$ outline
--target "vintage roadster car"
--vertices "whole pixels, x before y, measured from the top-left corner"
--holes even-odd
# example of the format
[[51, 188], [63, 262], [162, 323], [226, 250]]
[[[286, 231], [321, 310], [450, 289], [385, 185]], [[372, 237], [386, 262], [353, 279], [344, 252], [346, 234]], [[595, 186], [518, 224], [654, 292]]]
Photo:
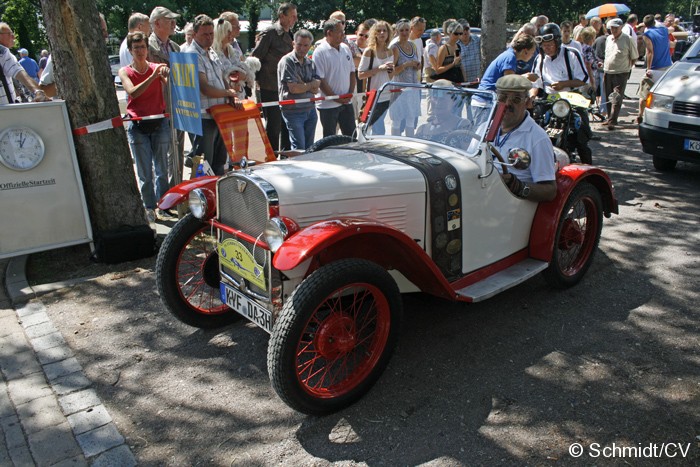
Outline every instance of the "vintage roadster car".
[[[157, 263], [157, 286], [164, 305], [180, 320], [195, 327], [210, 328], [225, 325], [242, 315], [270, 334], [267, 362], [270, 379], [279, 397], [296, 410], [313, 415], [337, 411], [359, 399], [381, 375], [397, 342], [402, 313], [402, 293], [419, 291], [455, 301], [474, 302], [485, 300], [540, 273], [555, 287], [574, 286], [588, 270], [599, 242], [603, 217], [617, 212], [617, 200], [609, 177], [598, 168], [558, 161], [556, 200], [540, 204], [513, 196], [495, 167], [526, 163], [527, 154], [519, 150], [510, 163], [494, 160], [491, 144], [503, 112], [493, 93], [453, 87], [389, 83], [377, 94], [371, 92], [354, 140], [339, 135], [321, 140], [308, 153], [250, 167], [250, 156], [236, 161], [241, 168], [220, 177], [205, 177], [177, 186], [160, 201], [163, 209], [188, 199], [191, 212], [174, 226], [161, 248]], [[478, 93], [489, 118], [479, 126], [472, 126], [470, 101]], [[432, 121], [442, 113], [457, 122], [451, 132], [439, 133]], [[248, 125], [245, 143], [264, 136], [261, 126]], [[410, 125], [405, 135], [384, 135], [382, 129]]]

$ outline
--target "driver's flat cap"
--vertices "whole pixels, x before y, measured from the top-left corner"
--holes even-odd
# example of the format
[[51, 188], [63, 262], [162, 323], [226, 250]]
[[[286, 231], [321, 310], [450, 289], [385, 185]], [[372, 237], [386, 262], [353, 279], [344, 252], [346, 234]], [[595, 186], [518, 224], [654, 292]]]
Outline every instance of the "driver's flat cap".
[[521, 75], [514, 74], [510, 74], [499, 78], [496, 84], [497, 91], [509, 91], [522, 92], [529, 91], [532, 87], [532, 82], [525, 77]]

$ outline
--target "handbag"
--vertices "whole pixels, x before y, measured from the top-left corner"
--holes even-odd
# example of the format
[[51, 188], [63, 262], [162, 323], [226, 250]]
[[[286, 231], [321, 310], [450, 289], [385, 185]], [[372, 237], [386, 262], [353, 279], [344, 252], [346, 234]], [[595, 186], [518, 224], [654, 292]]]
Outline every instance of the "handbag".
[[157, 118], [159, 119], [137, 120], [131, 121], [141, 133], [146, 134], [151, 134], [158, 130], [161, 126], [163, 122], [164, 118]]

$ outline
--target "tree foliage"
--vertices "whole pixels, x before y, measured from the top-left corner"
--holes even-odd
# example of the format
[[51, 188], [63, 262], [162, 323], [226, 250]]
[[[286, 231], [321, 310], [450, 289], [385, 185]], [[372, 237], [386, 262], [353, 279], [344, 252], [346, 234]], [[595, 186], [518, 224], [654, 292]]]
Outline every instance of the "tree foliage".
[[[37, 57], [42, 49], [46, 47], [47, 41], [44, 29], [39, 26], [42, 22], [41, 10], [39, 0], [14, 0], [0, 2], [0, 16], [4, 22], [8, 23], [13, 29], [15, 33], [15, 47], [19, 48], [22, 47], [27, 49], [30, 57]], [[35, 18], [37, 20], [29, 20]]]

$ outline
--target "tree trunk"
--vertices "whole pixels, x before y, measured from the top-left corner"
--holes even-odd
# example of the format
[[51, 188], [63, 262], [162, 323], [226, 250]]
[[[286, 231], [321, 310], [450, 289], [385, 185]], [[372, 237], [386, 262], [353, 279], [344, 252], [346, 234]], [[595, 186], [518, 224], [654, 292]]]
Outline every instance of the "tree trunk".
[[[119, 109], [112, 77], [107, 59], [108, 55], [95, 2], [87, 0], [41, 0], [46, 29], [51, 50], [58, 95], [66, 101], [67, 109], [72, 128], [82, 127], [119, 116]], [[124, 127], [117, 128], [74, 137], [75, 146], [93, 229], [97, 231], [117, 228], [124, 225], [147, 225], [145, 212], [137, 185]]]
[[503, 50], [507, 39], [506, 22], [507, 0], [482, 0], [481, 37], [481, 67], [482, 75], [486, 68]]

